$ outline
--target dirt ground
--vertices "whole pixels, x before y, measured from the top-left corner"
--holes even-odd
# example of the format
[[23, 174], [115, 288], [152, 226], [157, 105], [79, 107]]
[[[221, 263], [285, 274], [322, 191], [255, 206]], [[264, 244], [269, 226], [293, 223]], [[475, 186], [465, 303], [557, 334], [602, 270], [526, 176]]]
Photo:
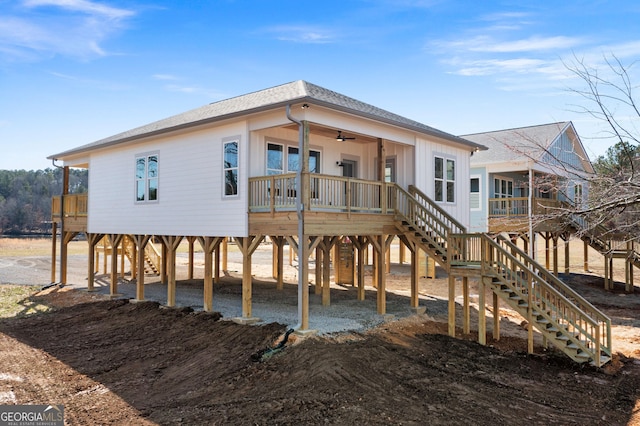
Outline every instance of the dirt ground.
[[[571, 285], [612, 318], [615, 359], [603, 369], [576, 364], [563, 355], [537, 347], [535, 355], [526, 355], [525, 331], [518, 325], [522, 319], [507, 309], [500, 309], [502, 338], [484, 347], [476, 343], [478, 333], [456, 339], [446, 336], [446, 315], [415, 315], [382, 324], [372, 329], [300, 339], [291, 334], [284, 350], [264, 353], [265, 348], [276, 346], [287, 330], [283, 324], [242, 326], [215, 315], [184, 308], [168, 309], [155, 302], [131, 303], [67, 287], [44, 290], [20, 302], [24, 306], [35, 303], [55, 307], [48, 313], [17, 316], [0, 320], [0, 404], [64, 404], [67, 424], [365, 424], [567, 424], [640, 425], [640, 295], [623, 293], [623, 283], [617, 283], [615, 292], [605, 292], [600, 277], [586, 273], [564, 276]], [[421, 280], [421, 296], [446, 296], [446, 280], [441, 276], [434, 280]], [[255, 292], [274, 291], [268, 278], [271, 265], [252, 269], [258, 280], [267, 284], [255, 286]], [[388, 291], [406, 290], [407, 278], [401, 271], [388, 275]], [[240, 285], [238, 276], [231, 273], [223, 282], [228, 290]], [[340, 293], [334, 292], [331, 302], [340, 303]], [[294, 284], [284, 290], [295, 292]]]

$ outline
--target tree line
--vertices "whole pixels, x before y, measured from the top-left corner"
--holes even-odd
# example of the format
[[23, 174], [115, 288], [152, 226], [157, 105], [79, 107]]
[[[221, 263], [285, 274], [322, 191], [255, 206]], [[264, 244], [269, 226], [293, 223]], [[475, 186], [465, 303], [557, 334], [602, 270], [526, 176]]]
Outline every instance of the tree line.
[[[56, 168], [48, 168], [44, 170], [0, 170], [0, 235], [38, 234], [51, 232], [51, 198], [61, 194], [63, 182], [63, 170]], [[69, 169], [69, 193], [86, 193], [88, 186], [88, 173], [86, 169]]]

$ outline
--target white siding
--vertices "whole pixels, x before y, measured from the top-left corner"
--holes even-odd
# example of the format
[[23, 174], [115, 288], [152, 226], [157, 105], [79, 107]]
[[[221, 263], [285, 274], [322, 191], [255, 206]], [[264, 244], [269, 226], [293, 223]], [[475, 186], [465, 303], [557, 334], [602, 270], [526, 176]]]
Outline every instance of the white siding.
[[470, 223], [469, 191], [470, 167], [470, 151], [425, 139], [417, 139], [416, 144], [416, 154], [415, 159], [416, 181], [415, 185], [430, 198], [434, 200], [434, 183], [435, 179], [434, 170], [434, 156], [440, 156], [450, 158], [455, 160], [456, 174], [455, 178], [456, 186], [454, 203], [438, 203], [441, 207], [468, 228]]
[[[95, 233], [116, 233], [174, 235], [247, 236], [247, 191], [248, 153], [246, 124], [241, 123], [154, 139], [121, 149], [100, 152], [92, 155], [89, 170], [91, 184], [89, 198], [89, 216], [88, 231]], [[158, 203], [136, 204], [134, 198], [134, 175], [136, 155], [150, 152], [158, 153], [159, 159], [159, 178]], [[238, 137], [240, 154], [239, 197], [223, 198], [222, 151], [223, 138]]]

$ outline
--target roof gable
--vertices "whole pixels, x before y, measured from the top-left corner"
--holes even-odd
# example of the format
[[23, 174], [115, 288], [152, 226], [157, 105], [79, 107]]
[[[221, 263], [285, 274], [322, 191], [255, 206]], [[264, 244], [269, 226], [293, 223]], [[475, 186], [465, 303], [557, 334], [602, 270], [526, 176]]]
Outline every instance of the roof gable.
[[575, 169], [593, 173], [593, 168], [572, 122], [558, 122], [555, 123], [466, 135], [461, 137], [489, 147], [487, 151], [475, 153], [471, 160], [471, 165], [507, 163], [529, 159], [540, 164], [556, 166], [562, 163]]

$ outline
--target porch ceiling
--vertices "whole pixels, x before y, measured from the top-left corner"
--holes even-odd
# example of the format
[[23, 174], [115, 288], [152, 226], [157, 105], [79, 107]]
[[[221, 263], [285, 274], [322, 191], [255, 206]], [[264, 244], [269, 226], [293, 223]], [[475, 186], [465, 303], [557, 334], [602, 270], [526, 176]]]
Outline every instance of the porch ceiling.
[[[352, 132], [347, 130], [327, 127], [312, 123], [310, 123], [309, 128], [310, 134], [324, 137], [332, 139], [335, 139], [340, 129], [343, 133], [343, 136], [348, 137], [355, 137], [355, 140], [350, 140], [349, 142], [361, 143], [366, 144], [373, 143], [377, 143], [377, 138], [366, 135], [359, 133]], [[283, 127], [290, 130], [297, 131], [298, 127], [296, 124], [293, 123], [289, 125]]]

